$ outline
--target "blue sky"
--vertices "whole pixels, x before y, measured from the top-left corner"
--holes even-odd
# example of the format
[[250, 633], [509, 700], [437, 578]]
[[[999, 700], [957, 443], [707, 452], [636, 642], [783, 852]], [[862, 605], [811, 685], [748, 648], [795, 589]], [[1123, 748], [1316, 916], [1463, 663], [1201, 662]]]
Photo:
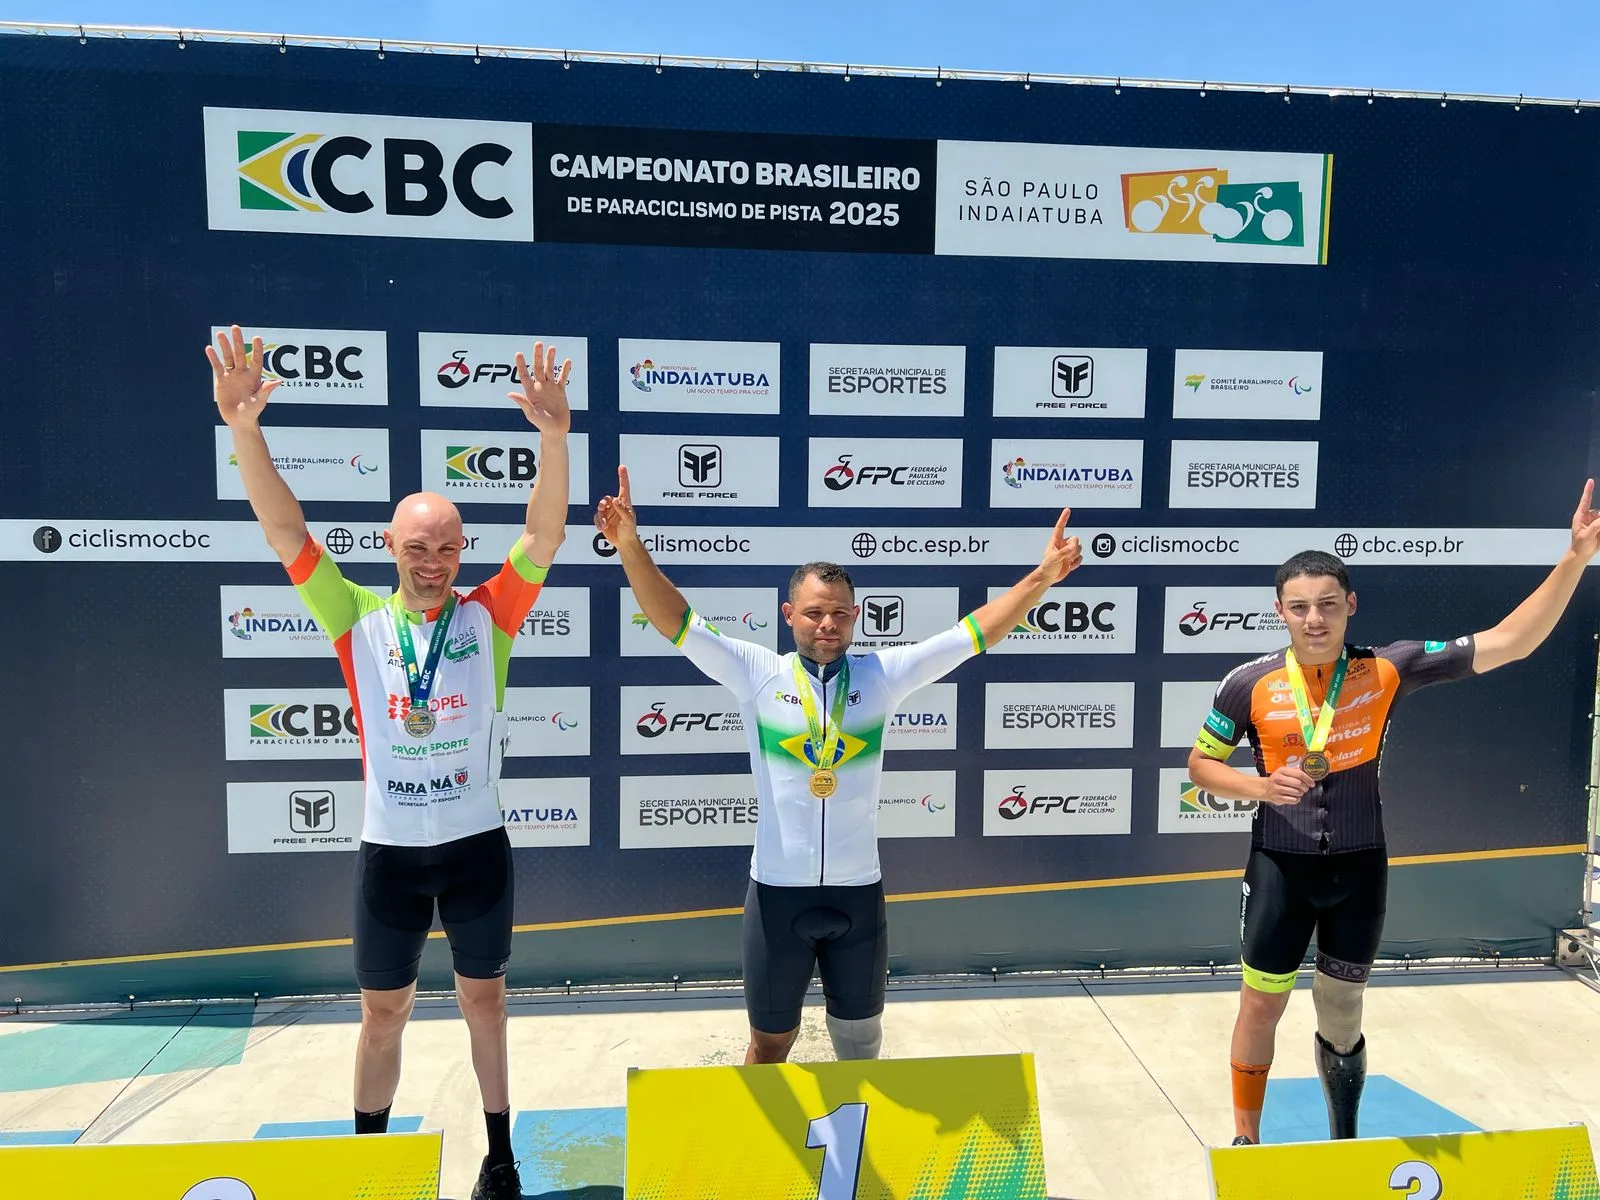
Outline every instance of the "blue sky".
[[0, 20], [75, 21], [472, 42], [560, 48], [965, 68], [1536, 95], [1591, 99], [1600, 97], [1600, 4], [1593, 0], [1272, 0], [921, 0], [708, 0], [697, 4], [610, 0], [555, 5], [528, 0], [294, 0], [226, 5], [196, 0], [0, 0]]

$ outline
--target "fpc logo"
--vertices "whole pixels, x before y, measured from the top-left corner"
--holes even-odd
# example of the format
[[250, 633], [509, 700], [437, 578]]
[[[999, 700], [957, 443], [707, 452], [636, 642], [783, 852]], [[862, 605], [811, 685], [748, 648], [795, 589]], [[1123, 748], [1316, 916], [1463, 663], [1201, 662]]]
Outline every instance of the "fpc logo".
[[209, 228], [377, 236], [418, 236], [532, 242], [531, 126], [519, 123], [267, 110], [208, 108], [204, 110]]

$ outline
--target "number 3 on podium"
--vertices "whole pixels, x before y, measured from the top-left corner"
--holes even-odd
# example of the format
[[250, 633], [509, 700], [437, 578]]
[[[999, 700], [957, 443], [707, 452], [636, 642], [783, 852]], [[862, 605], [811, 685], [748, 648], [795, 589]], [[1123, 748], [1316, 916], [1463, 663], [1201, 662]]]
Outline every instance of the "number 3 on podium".
[[868, 1104], [857, 1102], [842, 1104], [826, 1115], [809, 1121], [806, 1148], [824, 1150], [824, 1155], [816, 1200], [855, 1200], [868, 1111]]
[[1430, 1165], [1416, 1161], [1408, 1161], [1397, 1166], [1390, 1175], [1389, 1184], [1391, 1190], [1408, 1194], [1415, 1200], [1439, 1200], [1443, 1195], [1442, 1181], [1437, 1171]]

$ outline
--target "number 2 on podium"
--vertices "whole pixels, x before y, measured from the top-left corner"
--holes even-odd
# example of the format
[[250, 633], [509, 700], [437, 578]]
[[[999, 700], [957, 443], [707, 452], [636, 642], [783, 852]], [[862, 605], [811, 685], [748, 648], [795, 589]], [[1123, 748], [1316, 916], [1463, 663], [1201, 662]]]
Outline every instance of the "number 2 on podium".
[[863, 1148], [868, 1105], [864, 1102], [842, 1104], [826, 1115], [812, 1120], [808, 1125], [807, 1148], [824, 1150], [824, 1155], [816, 1200], [855, 1200]]
[[1443, 1195], [1442, 1181], [1437, 1171], [1427, 1163], [1410, 1161], [1401, 1164], [1394, 1169], [1388, 1182], [1391, 1190], [1408, 1194], [1415, 1200], [1439, 1200]]

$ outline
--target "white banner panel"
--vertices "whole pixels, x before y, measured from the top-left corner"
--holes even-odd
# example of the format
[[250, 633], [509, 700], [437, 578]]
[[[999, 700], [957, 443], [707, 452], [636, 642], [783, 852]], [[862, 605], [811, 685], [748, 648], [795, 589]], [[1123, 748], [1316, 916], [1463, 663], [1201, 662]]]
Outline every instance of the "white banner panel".
[[1305, 264], [1323, 262], [1325, 175], [1332, 158], [1325, 155], [941, 140], [938, 147], [935, 253], [953, 255]]
[[1212, 704], [1219, 681], [1168, 681], [1162, 683], [1161, 747], [1188, 749], [1193, 746]]
[[780, 398], [779, 382], [780, 344], [773, 342], [709, 341], [622, 338], [618, 343], [618, 369], [619, 407], [620, 411], [778, 414]]
[[357, 722], [345, 688], [290, 688], [232, 688], [223, 690], [223, 713], [226, 758], [230, 760], [360, 759], [360, 747]]
[[1317, 351], [1211, 350], [1179, 349], [1175, 354], [1173, 389], [1173, 414], [1175, 418], [1316, 421], [1321, 417], [1323, 354]]
[[1144, 441], [1135, 440], [1067, 440], [995, 439], [990, 446], [990, 507], [995, 508], [1032, 508], [1057, 509], [1066, 505], [1098, 508], [1140, 508], [1142, 501], [1144, 470]]
[[[779, 594], [772, 589], [756, 588], [682, 588], [681, 593], [695, 612], [725, 635], [758, 643], [776, 652], [778, 627], [784, 622], [779, 610]], [[618, 621], [618, 643], [622, 657], [680, 657], [680, 652], [668, 638], [651, 626], [641, 609], [631, 588], [622, 588], [619, 592]]]
[[[1022, 621], [999, 643], [990, 647], [987, 654], [1075, 653], [1130, 654], [1136, 651], [1138, 589], [1134, 587], [1083, 587], [1070, 583], [1048, 590], [1043, 599], [1025, 613]], [[988, 600], [994, 600], [1010, 589], [996, 586], [988, 588]]]
[[1000, 347], [995, 348], [993, 398], [994, 417], [1052, 418], [1141, 418], [1145, 416], [1147, 359], [1146, 349], [1062, 347]]
[[961, 417], [964, 412], [966, 347], [960, 346], [855, 345], [813, 343], [810, 347], [809, 396], [811, 415], [907, 417]]
[[588, 338], [574, 335], [425, 332], [418, 333], [418, 380], [420, 403], [425, 407], [482, 408], [521, 413], [508, 393], [522, 389], [515, 376], [515, 355], [520, 352], [526, 361], [532, 361], [535, 343], [543, 343], [547, 355], [551, 346], [558, 352], [557, 370], [569, 358], [573, 364], [566, 391], [569, 407], [576, 412], [589, 409], [589, 379]]
[[[300, 501], [336, 500], [388, 502], [391, 498], [388, 430], [368, 428], [322, 428], [275, 426], [264, 430], [276, 469]], [[225, 425], [214, 428], [217, 492], [218, 500], [243, 500], [247, 499], [233, 451], [232, 433]]]
[[690, 848], [709, 846], [754, 846], [759, 807], [752, 774], [716, 775], [624, 776], [619, 779], [619, 833], [621, 849]]
[[590, 751], [590, 688], [583, 686], [549, 687], [508, 687], [505, 691], [504, 711], [509, 735], [506, 756], [553, 756], [588, 755]]
[[587, 846], [591, 844], [590, 781], [588, 777], [502, 779], [499, 784], [499, 797], [509, 841], [513, 847]]
[[[1181, 833], [1243, 831], [1250, 829], [1257, 806], [1255, 801], [1221, 799], [1191, 782], [1184, 768], [1162, 768], [1160, 772], [1158, 822], [1157, 833]], [[1253, 771], [1239, 773], [1254, 775]]]
[[984, 771], [983, 836], [1056, 836], [1130, 833], [1132, 774], [1130, 769], [1050, 770], [1030, 769]]
[[[539, 468], [539, 432], [531, 426], [515, 431], [425, 429], [420, 432], [422, 489], [437, 492], [458, 503], [502, 503], [526, 508]], [[569, 504], [582, 507], [590, 503], [588, 434], [581, 433], [568, 434], [569, 480]]]
[[227, 783], [228, 850], [229, 854], [354, 850], [359, 844], [364, 821], [364, 784], [359, 780]]
[[808, 502], [811, 508], [942, 508], [961, 506], [963, 442], [957, 439], [813, 438], [809, 439]]
[[[247, 348], [255, 336], [263, 339], [263, 381], [274, 380], [280, 385], [270, 395], [270, 404], [326, 404], [379, 406], [388, 404], [388, 383], [386, 332], [378, 331], [306, 329], [242, 326]], [[211, 326], [212, 345], [218, 334], [228, 332], [231, 327]]]
[[[628, 468], [632, 499], [636, 506], [775, 507], [779, 504], [779, 437], [634, 435], [622, 433], [618, 438], [620, 462]], [[608, 495], [616, 487], [613, 480], [606, 485]]]
[[742, 753], [748, 750], [740, 709], [732, 693], [719, 685], [687, 686], [623, 686], [620, 690], [620, 752], [625, 755], [656, 754]]
[[903, 750], [954, 750], [957, 745], [957, 683], [934, 683], [917, 690], [904, 700], [886, 725], [884, 735], [884, 749], [888, 751]]
[[1164, 653], [1199, 653], [1260, 654], [1289, 645], [1288, 630], [1274, 608], [1276, 594], [1273, 587], [1221, 587], [1207, 586], [1166, 587], [1163, 623]]
[[1132, 748], [1135, 689], [1134, 683], [989, 682], [985, 684], [985, 749], [1083, 749]]
[[586, 587], [546, 587], [542, 588], [534, 607], [525, 619], [512, 645], [512, 658], [588, 657], [590, 653], [590, 589]]
[[882, 776], [878, 813], [878, 834], [880, 838], [955, 837], [956, 773], [952, 771], [885, 771]]
[[914, 644], [951, 628], [960, 620], [958, 587], [869, 587], [861, 586], [856, 589], [859, 612], [852, 648], [862, 651]]
[[1277, 441], [1173, 441], [1168, 506], [1173, 509], [1314, 509], [1317, 502], [1318, 443]]

